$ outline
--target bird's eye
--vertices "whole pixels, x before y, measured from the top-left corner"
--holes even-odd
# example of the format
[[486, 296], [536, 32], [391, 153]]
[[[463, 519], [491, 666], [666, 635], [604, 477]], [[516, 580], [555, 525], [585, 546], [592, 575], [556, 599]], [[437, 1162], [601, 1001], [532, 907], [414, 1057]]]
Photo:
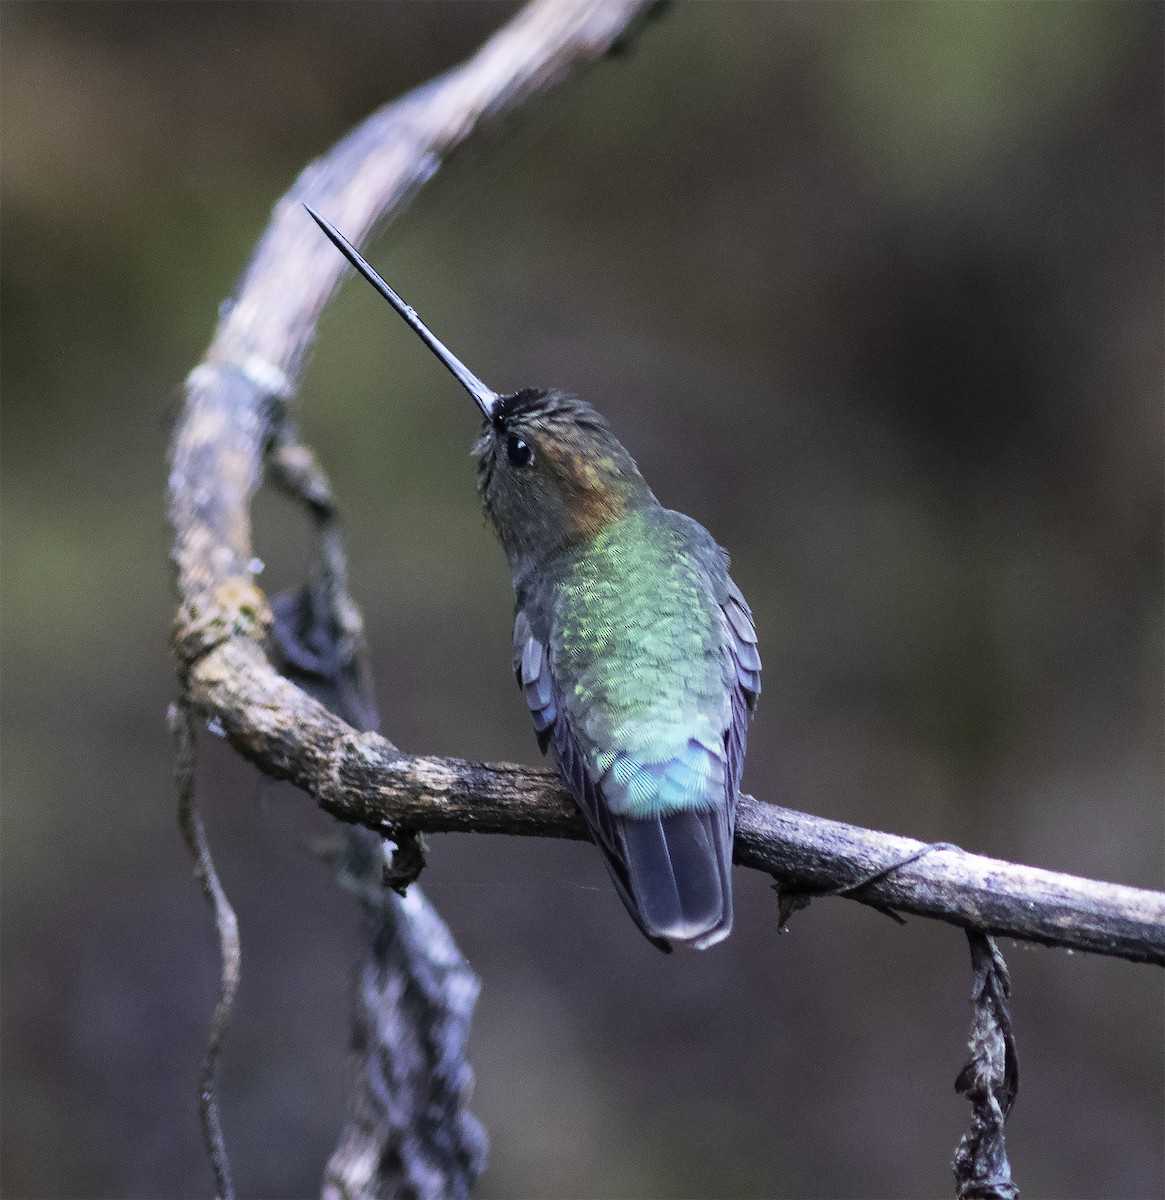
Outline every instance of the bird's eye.
[[533, 457], [533, 453], [529, 445], [521, 438], [516, 435], [512, 434], [507, 437], [506, 446], [507, 457], [511, 465], [516, 468], [523, 468], [529, 466]]

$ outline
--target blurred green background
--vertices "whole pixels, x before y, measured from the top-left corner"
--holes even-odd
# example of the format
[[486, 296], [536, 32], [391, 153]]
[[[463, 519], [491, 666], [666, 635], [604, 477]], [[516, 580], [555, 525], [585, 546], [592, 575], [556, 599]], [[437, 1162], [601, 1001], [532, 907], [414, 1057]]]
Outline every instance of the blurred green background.
[[[438, 176], [374, 250], [374, 260], [478, 373], [499, 389], [554, 383], [578, 390], [609, 416], [664, 502], [694, 515], [726, 545], [756, 614], [767, 671], [745, 787], [781, 804], [1066, 871], [1162, 887], [1163, 8], [1159, 3], [676, 4], [625, 59], [606, 62]], [[196, 1076], [217, 979], [211, 925], [176, 832], [164, 708], [173, 695], [164, 457], [180, 389], [275, 202], [304, 164], [377, 105], [461, 60], [515, 9], [495, 4], [2, 4], [3, 678], [2, 1194], [15, 1197], [183, 1197], [211, 1193], [195, 1113]], [[658, 956], [627, 921], [592, 847], [549, 842], [438, 836], [423, 883], [484, 980], [472, 1047], [478, 1112], [493, 1138], [482, 1197], [950, 1195], [949, 1159], [969, 1112], [953, 1089], [969, 1022], [967, 949], [957, 930], [914, 919], [904, 929], [852, 903], [816, 902], [782, 938], [766, 879], [737, 871], [737, 932], [715, 952]], [[385, 731], [412, 751], [537, 761], [527, 716], [509, 674], [511, 594], [502, 555], [481, 522], [467, 452], [477, 424], [468, 400], [364, 285], [349, 284], [326, 315], [301, 400], [303, 424], [343, 499], [356, 594], [367, 616]], [[312, 1195], [342, 1118], [349, 987], [359, 944], [357, 912], [305, 846], [330, 825], [301, 793], [265, 781], [210, 736], [200, 764], [201, 805], [244, 935], [242, 999], [225, 1057], [224, 1116], [241, 1192], [273, 1198]], [[1163, 976], [1150, 968], [1009, 945], [1023, 1087], [1008, 1133], [1025, 1197], [1152, 1197], [1163, 1193]], [[304, 577], [305, 525], [280, 500], [261, 498], [255, 535], [272, 591]]]

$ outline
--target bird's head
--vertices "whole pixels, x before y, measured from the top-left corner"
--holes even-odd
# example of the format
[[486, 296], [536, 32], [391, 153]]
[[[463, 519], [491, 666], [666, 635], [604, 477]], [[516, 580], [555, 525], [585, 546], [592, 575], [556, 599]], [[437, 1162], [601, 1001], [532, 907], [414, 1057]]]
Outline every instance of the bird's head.
[[479, 489], [486, 512], [506, 552], [516, 576], [525, 567], [594, 536], [635, 508], [656, 502], [630, 454], [615, 437], [604, 418], [584, 400], [559, 390], [527, 389], [500, 395], [486, 385], [428, 329], [416, 314], [333, 226], [309, 208], [308, 212], [348, 260], [398, 312], [470, 394], [483, 415], [483, 433], [475, 447]]
[[588, 402], [560, 390], [525, 389], [502, 397], [483, 423], [483, 433], [475, 448], [478, 467], [478, 486], [485, 509], [512, 563], [540, 558], [598, 535], [610, 523], [654, 499], [630, 454], [612, 433], [605, 419]]

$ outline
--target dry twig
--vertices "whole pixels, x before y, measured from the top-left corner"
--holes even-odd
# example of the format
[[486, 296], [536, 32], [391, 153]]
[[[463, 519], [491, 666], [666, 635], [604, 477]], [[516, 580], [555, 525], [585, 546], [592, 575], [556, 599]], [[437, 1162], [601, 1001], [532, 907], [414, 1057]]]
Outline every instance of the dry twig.
[[215, 1178], [216, 1194], [221, 1200], [233, 1200], [234, 1192], [217, 1099], [217, 1073], [223, 1040], [229, 1027], [240, 978], [241, 948], [236, 917], [215, 870], [204, 827], [195, 805], [195, 739], [194, 718], [185, 702], [170, 706], [169, 723], [177, 743], [175, 776], [178, 794], [179, 823], [205, 896], [213, 911], [220, 949], [220, 994], [215, 1008], [199, 1081], [200, 1115], [204, 1140]]
[[971, 1057], [956, 1081], [956, 1090], [967, 1095], [972, 1104], [972, 1127], [957, 1146], [953, 1162], [958, 1200], [1017, 1200], [1019, 1193], [1013, 1180], [1005, 1146], [1004, 1126], [1019, 1089], [1018, 1062], [1010, 1012], [1010, 979], [1008, 969], [992, 938], [968, 930], [973, 972], [972, 1000], [974, 1014], [969, 1042]]

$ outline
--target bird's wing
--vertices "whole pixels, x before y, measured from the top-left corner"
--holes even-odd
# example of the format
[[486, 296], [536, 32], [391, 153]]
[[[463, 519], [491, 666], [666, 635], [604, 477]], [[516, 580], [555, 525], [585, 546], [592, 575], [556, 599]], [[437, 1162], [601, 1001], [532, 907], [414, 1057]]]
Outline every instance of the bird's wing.
[[751, 611], [740, 590], [726, 574], [726, 592], [720, 603], [729, 631], [728, 643], [735, 670], [735, 682], [731, 690], [731, 721], [724, 735], [733, 801], [739, 789], [747, 744], [748, 724], [756, 708], [761, 689], [761, 662], [757, 647], [757, 636]]
[[550, 670], [549, 657], [545, 642], [534, 636], [530, 622], [524, 610], [518, 609], [515, 619], [513, 657], [514, 673], [530, 710], [539, 747], [544, 754], [550, 742], [553, 728], [558, 716], [558, 703]]
[[515, 675], [530, 710], [538, 743], [543, 754], [552, 743], [559, 773], [579, 807], [593, 838], [603, 852], [603, 857], [620, 898], [642, 932], [660, 949], [670, 953], [670, 943], [650, 930], [641, 916], [631, 889], [619, 819], [611, 813], [600, 788], [587, 769], [585, 754], [561, 710], [551, 671], [549, 651], [544, 641], [535, 636], [526, 613], [519, 608], [515, 620], [513, 662]]

